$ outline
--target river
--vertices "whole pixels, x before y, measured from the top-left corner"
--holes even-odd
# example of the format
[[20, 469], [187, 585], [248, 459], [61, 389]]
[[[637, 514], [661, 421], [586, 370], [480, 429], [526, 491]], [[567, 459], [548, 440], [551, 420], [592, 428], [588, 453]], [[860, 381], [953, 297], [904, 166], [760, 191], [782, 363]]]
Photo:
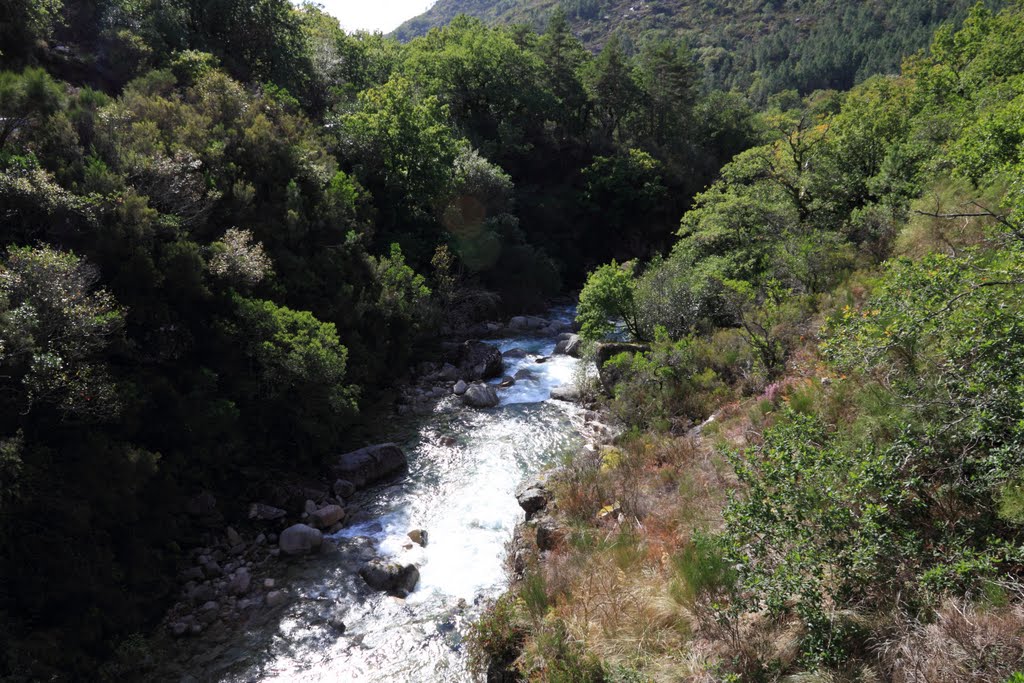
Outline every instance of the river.
[[[409, 457], [408, 475], [357, 495], [355, 516], [333, 538], [335, 548], [291, 566], [285, 583], [294, 600], [279, 616], [237, 634], [208, 656], [193, 657], [191, 669], [200, 680], [239, 681], [324, 681], [409, 683], [469, 681], [464, 635], [490, 599], [497, 597], [506, 587], [505, 546], [523, 515], [513, 494], [521, 479], [556, 462], [561, 454], [579, 448], [583, 441], [577, 428], [578, 407], [549, 399], [551, 387], [572, 382], [578, 361], [567, 356], [553, 356], [556, 339], [533, 336], [489, 340], [504, 351], [519, 347], [528, 353], [524, 358], [505, 358], [506, 375], [526, 368], [533, 376], [499, 392], [501, 404], [485, 411], [465, 408], [455, 396], [439, 400], [432, 414], [386, 426], [389, 438], [401, 444]], [[369, 591], [353, 569], [374, 554], [418, 565], [421, 579], [415, 591], [404, 600]], [[410, 544], [407, 532], [423, 528], [429, 533], [426, 547]], [[549, 318], [571, 320], [572, 308], [553, 309]], [[345, 623], [344, 633], [330, 622], [339, 620]]]

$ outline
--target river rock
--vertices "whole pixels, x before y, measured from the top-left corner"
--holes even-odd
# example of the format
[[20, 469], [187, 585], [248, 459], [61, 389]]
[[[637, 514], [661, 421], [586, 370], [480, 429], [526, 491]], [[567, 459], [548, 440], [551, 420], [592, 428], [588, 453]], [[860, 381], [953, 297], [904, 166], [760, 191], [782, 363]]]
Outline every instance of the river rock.
[[571, 384], [561, 385], [552, 388], [550, 393], [551, 399], [569, 402], [577, 402], [582, 400], [582, 393], [576, 385]]
[[540, 511], [546, 508], [550, 499], [550, 494], [544, 481], [539, 477], [532, 477], [523, 481], [517, 488], [515, 494], [517, 501], [526, 514], [526, 520], [529, 521]]
[[268, 592], [265, 599], [268, 607], [277, 607], [286, 603], [288, 599], [288, 596], [286, 592], [281, 590], [273, 590]]
[[403, 598], [413, 591], [419, 580], [419, 571], [414, 565], [404, 565], [379, 559], [375, 559], [367, 563], [359, 570], [359, 574], [370, 587], [376, 590], [386, 591], [392, 594]]
[[243, 542], [241, 537], [238, 533], [234, 528], [229, 526], [226, 530], [226, 534], [227, 540], [229, 547], [234, 547], [239, 545]]
[[308, 553], [319, 548], [323, 541], [323, 535], [321, 531], [305, 524], [300, 523], [291, 526], [281, 532], [278, 543], [281, 551], [289, 555], [298, 555]]
[[650, 350], [647, 345], [621, 342], [610, 342], [598, 344], [595, 350], [595, 361], [602, 385], [609, 394], [613, 392], [615, 384], [620, 380], [619, 373], [611, 367], [606, 368], [605, 364], [613, 357], [622, 353], [634, 354], [640, 352], [646, 352]]
[[344, 509], [338, 505], [326, 505], [316, 510], [310, 515], [313, 526], [319, 529], [324, 529], [332, 526], [340, 521], [345, 515]]
[[528, 354], [524, 349], [518, 348], [514, 348], [506, 351], [502, 354], [504, 358], [518, 359], [525, 358]]
[[229, 594], [236, 595], [243, 595], [248, 592], [251, 582], [251, 575], [248, 568], [244, 567], [237, 569], [229, 582], [227, 588]]
[[486, 379], [501, 376], [504, 368], [502, 354], [496, 346], [475, 340], [463, 342], [459, 352], [459, 368], [462, 372], [464, 378], [472, 380]]
[[463, 380], [459, 380], [454, 386], [452, 390], [455, 395], [461, 396], [465, 394], [468, 388], [468, 384]]
[[407, 467], [407, 459], [403, 451], [395, 443], [388, 443], [370, 446], [340, 456], [332, 469], [335, 476], [350, 481], [358, 488], [362, 488], [368, 484], [384, 478]]
[[261, 503], [252, 503], [249, 508], [248, 518], [263, 521], [271, 521], [283, 518], [286, 514], [285, 510], [269, 505]]
[[414, 529], [407, 534], [410, 539], [411, 540], [422, 547], [426, 547], [428, 540], [428, 531], [421, 529]]
[[453, 382], [459, 379], [461, 374], [458, 368], [449, 363], [445, 363], [443, 367], [436, 373], [438, 378], [449, 382]]
[[555, 354], [560, 354], [567, 355], [578, 358], [579, 357], [582, 343], [579, 336], [575, 334], [569, 334], [567, 338], [558, 342], [555, 348]]
[[516, 316], [510, 319], [508, 326], [510, 330], [521, 331], [538, 330], [543, 328], [549, 323], [546, 319], [534, 316]]
[[188, 594], [188, 600], [192, 603], [198, 605], [203, 604], [211, 600], [215, 597], [215, 591], [212, 585], [206, 583], [195, 586]]
[[352, 482], [344, 479], [337, 479], [333, 484], [332, 489], [335, 495], [336, 496], [341, 499], [347, 499], [354, 495], [356, 488]]
[[532, 372], [526, 369], [521, 369], [516, 372], [514, 376], [515, 380], [519, 381], [526, 380], [531, 380], [535, 378]]
[[462, 398], [464, 404], [470, 407], [480, 409], [494, 407], [499, 404], [499, 399], [496, 391], [493, 386], [477, 383], [470, 386]]
[[503, 388], [507, 388], [513, 386], [516, 382], [515, 378], [511, 376], [506, 376], [501, 379], [499, 386]]

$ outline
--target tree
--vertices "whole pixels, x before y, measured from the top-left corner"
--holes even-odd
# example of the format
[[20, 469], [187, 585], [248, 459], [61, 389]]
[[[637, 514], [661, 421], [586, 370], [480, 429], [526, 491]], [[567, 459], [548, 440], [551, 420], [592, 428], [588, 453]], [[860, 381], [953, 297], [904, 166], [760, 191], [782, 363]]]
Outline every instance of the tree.
[[123, 327], [123, 313], [112, 296], [96, 286], [99, 279], [98, 271], [74, 254], [50, 248], [11, 247], [0, 270], [0, 363], [8, 390], [6, 425], [9, 429], [16, 423], [16, 414], [25, 414], [37, 407], [50, 406], [68, 416], [89, 419], [106, 419], [119, 411], [119, 400], [106, 365], [106, 352]]
[[19, 74], [6, 71], [0, 72], [0, 152], [2, 152], [14, 134], [21, 130], [38, 125], [50, 116], [64, 108], [66, 104], [63, 87], [55, 81], [42, 68], [28, 68]]
[[620, 265], [614, 261], [598, 268], [590, 274], [580, 294], [576, 320], [581, 324], [581, 335], [588, 339], [599, 340], [616, 330], [616, 321], [621, 320], [632, 337], [639, 340], [645, 339], [637, 316], [634, 298], [636, 284], [633, 274], [634, 263]]
[[595, 60], [588, 64], [585, 74], [588, 88], [595, 102], [596, 113], [603, 138], [610, 141], [621, 137], [623, 123], [629, 115], [636, 111], [641, 100], [642, 92], [634, 77], [633, 71], [622, 48], [618, 35], [613, 34]]

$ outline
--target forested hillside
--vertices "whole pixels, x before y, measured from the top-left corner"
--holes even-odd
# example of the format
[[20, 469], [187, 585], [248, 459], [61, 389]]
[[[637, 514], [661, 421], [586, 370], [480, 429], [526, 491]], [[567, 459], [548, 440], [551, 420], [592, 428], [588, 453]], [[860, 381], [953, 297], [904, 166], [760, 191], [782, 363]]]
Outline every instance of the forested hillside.
[[[493, 680], [504, 670], [537, 681], [783, 681], [1012, 682], [1024, 680], [1024, 461], [1021, 444], [1024, 415], [1024, 193], [1024, 5], [997, 13], [978, 5], [960, 29], [936, 32], [928, 54], [908, 59], [898, 76], [872, 78], [842, 95], [820, 93], [769, 109], [760, 116], [768, 131], [762, 143], [735, 156], [682, 217], [676, 243], [662, 259], [607, 264], [591, 273], [580, 295], [578, 320], [601, 369], [593, 400], [619, 418], [625, 431], [612, 443], [571, 457], [550, 478], [548, 511], [520, 546], [518, 583], [476, 628], [475, 649]], [[623, 325], [634, 343], [603, 343]]]
[[543, 26], [557, 8], [567, 13], [572, 30], [591, 51], [597, 52], [612, 35], [619, 35], [631, 51], [652, 40], [681, 39], [697, 54], [707, 88], [738, 89], [760, 103], [777, 91], [794, 88], [804, 95], [818, 89], [846, 89], [873, 74], [898, 72], [901, 59], [926, 46], [934, 30], [944, 21], [960, 21], [974, 2], [970, 0], [874, 0], [854, 3], [831, 0], [720, 0], [700, 2], [692, 0], [440, 0], [425, 13], [403, 24], [393, 34], [404, 41], [426, 33], [431, 28], [445, 25], [461, 14], [482, 18], [488, 24]]

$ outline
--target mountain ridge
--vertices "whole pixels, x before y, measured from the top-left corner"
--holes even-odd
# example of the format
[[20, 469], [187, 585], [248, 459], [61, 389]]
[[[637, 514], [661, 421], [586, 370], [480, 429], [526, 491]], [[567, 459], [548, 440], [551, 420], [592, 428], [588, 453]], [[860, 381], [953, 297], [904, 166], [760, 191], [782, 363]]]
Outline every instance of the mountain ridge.
[[611, 34], [619, 34], [628, 51], [648, 40], [685, 40], [703, 68], [706, 87], [743, 90], [757, 102], [783, 90], [794, 89], [804, 94], [821, 89], [846, 89], [876, 73], [897, 73], [903, 58], [927, 46], [936, 27], [946, 22], [959, 23], [974, 2], [970, 0], [872, 0], [852, 6], [832, 0], [713, 0], [701, 3], [691, 0], [440, 0], [426, 12], [403, 23], [391, 35], [407, 42], [449, 22], [461, 13], [475, 17], [490, 25], [524, 24], [542, 30], [550, 16], [560, 7], [566, 14], [574, 34], [594, 53], [600, 50]]

